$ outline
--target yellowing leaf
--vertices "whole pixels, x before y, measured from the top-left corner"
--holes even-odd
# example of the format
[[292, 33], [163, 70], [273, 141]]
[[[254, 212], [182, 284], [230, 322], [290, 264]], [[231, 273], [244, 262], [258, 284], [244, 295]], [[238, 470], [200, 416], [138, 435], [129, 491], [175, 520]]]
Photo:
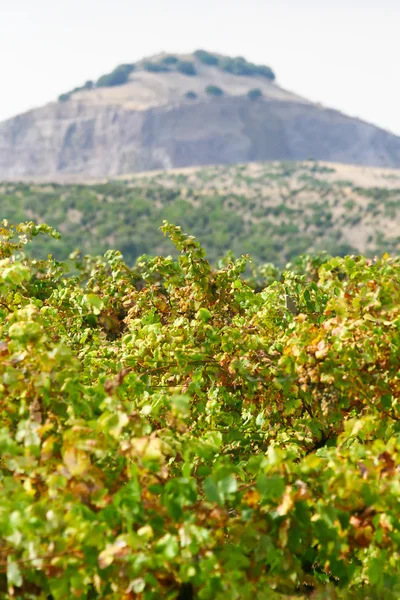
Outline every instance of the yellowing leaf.
[[109, 431], [110, 435], [117, 439], [120, 435], [123, 428], [128, 424], [129, 420], [129, 418], [127, 414], [118, 411], [117, 416], [117, 423], [109, 429]]
[[293, 508], [294, 504], [292, 496], [292, 490], [291, 486], [287, 486], [285, 491], [280, 505], [278, 506], [277, 511], [280, 516], [283, 516], [287, 514]]
[[90, 468], [91, 464], [90, 457], [83, 451], [77, 449], [73, 447], [69, 447], [64, 453], [63, 461], [66, 466], [69, 472], [73, 476], [80, 476], [85, 474]]
[[103, 569], [111, 565], [115, 557], [126, 555], [127, 543], [125, 540], [120, 538], [118, 539], [112, 544], [107, 545], [105, 549], [99, 554], [98, 559], [99, 568]]
[[145, 525], [137, 530], [137, 535], [138, 535], [146, 540], [148, 540], [152, 538], [154, 534], [152, 527], [149, 525]]
[[141, 438], [133, 438], [130, 443], [133, 456], [134, 455], [138, 455], [151, 460], [159, 460], [163, 458], [162, 449], [162, 444], [161, 440], [157, 438], [152, 438], [145, 437]]
[[245, 494], [243, 498], [243, 500], [247, 505], [251, 507], [255, 507], [259, 505], [260, 501], [261, 498], [259, 493], [257, 490], [253, 489], [254, 490], [248, 490]]

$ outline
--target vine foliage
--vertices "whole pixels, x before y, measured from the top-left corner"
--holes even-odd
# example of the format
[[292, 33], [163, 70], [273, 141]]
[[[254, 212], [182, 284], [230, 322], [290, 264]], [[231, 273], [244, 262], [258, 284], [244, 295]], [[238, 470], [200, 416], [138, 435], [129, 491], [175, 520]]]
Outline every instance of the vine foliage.
[[38, 234], [58, 236], [49, 226], [27, 223], [14, 227], [3, 221], [0, 238], [0, 598], [143, 600], [197, 598], [201, 600], [287, 598], [398, 598], [400, 589], [399, 560], [400, 528], [399, 482], [400, 434], [400, 262], [398, 258], [304, 258], [282, 273], [251, 267], [248, 257], [222, 260], [218, 268], [211, 267], [199, 242], [167, 222], [161, 228], [179, 251], [179, 257], [143, 257], [130, 269], [118, 251], [108, 251], [103, 257], [91, 258], [75, 253], [68, 264], [27, 258], [23, 249]]

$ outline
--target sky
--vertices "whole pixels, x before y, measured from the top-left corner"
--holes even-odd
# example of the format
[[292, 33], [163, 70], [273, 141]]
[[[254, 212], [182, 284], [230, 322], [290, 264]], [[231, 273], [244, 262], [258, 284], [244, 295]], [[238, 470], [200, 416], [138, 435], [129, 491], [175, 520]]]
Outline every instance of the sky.
[[229, 55], [241, 55], [251, 61], [271, 66], [276, 73], [279, 85], [309, 99], [378, 125], [400, 135], [400, 80], [398, 60], [400, 56], [400, 0], [0, 0], [0, 69], [2, 81], [0, 95], [0, 120], [54, 100], [62, 93], [111, 70], [120, 63], [133, 62], [143, 57], [163, 51], [174, 53], [187, 52], [200, 48]]

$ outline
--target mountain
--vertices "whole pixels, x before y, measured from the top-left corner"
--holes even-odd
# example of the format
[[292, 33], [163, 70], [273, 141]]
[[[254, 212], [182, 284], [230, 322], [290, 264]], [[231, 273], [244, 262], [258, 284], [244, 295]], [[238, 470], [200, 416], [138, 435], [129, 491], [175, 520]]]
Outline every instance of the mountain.
[[160, 54], [136, 63], [121, 65], [95, 82], [88, 81], [84, 85], [62, 95], [58, 100], [0, 123], [0, 180], [14, 180], [38, 178], [45, 180], [82, 180], [156, 169], [166, 169], [198, 165], [227, 164], [254, 161], [316, 159], [377, 166], [400, 167], [400, 138], [374, 126], [313, 103], [281, 88], [275, 81], [275, 75], [269, 67], [250, 63], [242, 58], [231, 58], [202, 51], [187, 55]]
[[126, 261], [131, 265], [141, 255], [170, 254], [173, 250], [170, 243], [158, 230], [164, 219], [181, 226], [184, 231], [198, 237], [204, 245], [209, 259], [214, 263], [231, 249], [237, 256], [247, 252], [259, 263], [272, 262], [281, 267], [302, 253], [314, 254], [324, 250], [336, 255], [359, 253], [374, 256], [387, 252], [395, 254], [400, 251], [400, 171], [307, 161], [296, 163], [254, 163], [243, 165], [193, 168], [135, 175], [101, 183], [67, 185], [5, 182], [0, 186], [0, 203], [3, 217], [14, 223], [29, 220], [48, 223], [62, 233], [61, 240], [37, 238], [33, 247], [39, 257], [46, 257], [49, 252], [62, 261], [78, 247], [85, 254], [103, 254], [107, 249], [114, 248], [123, 252]]

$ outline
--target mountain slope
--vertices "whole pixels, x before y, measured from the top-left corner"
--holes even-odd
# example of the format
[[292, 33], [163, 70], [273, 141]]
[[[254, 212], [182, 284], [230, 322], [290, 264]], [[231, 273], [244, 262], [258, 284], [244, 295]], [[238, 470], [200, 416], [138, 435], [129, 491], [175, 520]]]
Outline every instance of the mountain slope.
[[274, 81], [274, 74], [266, 68], [206, 53], [217, 60], [217, 64], [204, 64], [197, 53], [174, 58], [177, 66], [168, 64], [169, 55], [160, 55], [133, 65], [121, 65], [114, 72], [63, 95], [60, 100], [11, 119], [0, 124], [0, 179], [8, 180], [30, 178], [54, 180], [81, 180], [155, 169], [268, 160], [304, 160], [309, 158], [367, 165], [400, 167], [400, 138], [374, 126], [312, 103], [280, 88]]
[[79, 247], [83, 253], [98, 254], [112, 247], [122, 251], [127, 262], [131, 264], [141, 255], [170, 254], [171, 246], [158, 230], [164, 219], [181, 226], [183, 230], [201, 238], [210, 260], [215, 262], [231, 250], [237, 255], [248, 252], [258, 263], [271, 262], [281, 266], [301, 253], [315, 253], [325, 249], [332, 254], [362, 253], [372, 256], [386, 252], [398, 254], [400, 246], [400, 171], [307, 162], [297, 163], [254, 163], [246, 165], [195, 168], [159, 173], [137, 175], [109, 182], [80, 185], [5, 183], [0, 187], [0, 202], [3, 217], [14, 223], [29, 220], [48, 223], [63, 233], [60, 241], [45, 238], [36, 240], [34, 246], [43, 258], [50, 252], [60, 259], [66, 259], [69, 253]]

